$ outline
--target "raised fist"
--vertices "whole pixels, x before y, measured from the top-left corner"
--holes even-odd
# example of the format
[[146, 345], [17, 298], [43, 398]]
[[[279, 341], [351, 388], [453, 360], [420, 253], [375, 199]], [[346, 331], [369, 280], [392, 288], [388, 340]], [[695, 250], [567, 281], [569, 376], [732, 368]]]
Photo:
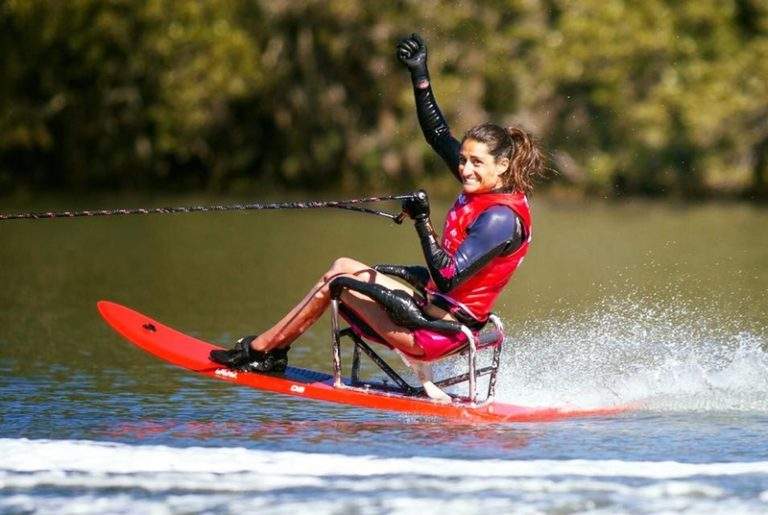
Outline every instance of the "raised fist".
[[426, 67], [427, 55], [427, 48], [425, 42], [416, 32], [410, 36], [402, 39], [397, 44], [396, 51], [398, 59], [412, 71], [418, 70]]

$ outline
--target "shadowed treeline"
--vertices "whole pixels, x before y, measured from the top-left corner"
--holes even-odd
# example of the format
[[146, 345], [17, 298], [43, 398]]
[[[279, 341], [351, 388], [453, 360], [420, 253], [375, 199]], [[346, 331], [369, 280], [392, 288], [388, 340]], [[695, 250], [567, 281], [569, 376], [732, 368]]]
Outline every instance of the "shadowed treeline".
[[765, 197], [768, 192], [768, 4], [763, 0], [649, 0], [643, 3], [618, 0], [517, 0], [478, 2], [319, 0], [305, 2], [240, 0], [0, 0], [0, 193], [19, 188], [201, 188], [225, 190], [267, 181], [279, 187], [356, 189], [409, 187], [427, 175], [442, 174], [441, 165], [424, 142], [417, 124], [408, 74], [393, 57], [397, 38], [416, 30], [428, 40], [430, 67], [436, 95], [457, 137], [478, 122], [519, 123], [535, 132], [549, 153], [556, 181], [587, 193], [697, 196], [745, 194]]

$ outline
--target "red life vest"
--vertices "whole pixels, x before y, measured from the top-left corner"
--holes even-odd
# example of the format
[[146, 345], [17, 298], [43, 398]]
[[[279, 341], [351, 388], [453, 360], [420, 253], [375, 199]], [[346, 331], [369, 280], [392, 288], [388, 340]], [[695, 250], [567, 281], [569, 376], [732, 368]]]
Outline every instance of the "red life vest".
[[443, 232], [442, 246], [449, 254], [454, 255], [467, 235], [467, 230], [482, 212], [495, 205], [503, 205], [512, 209], [518, 216], [522, 224], [524, 241], [519, 248], [509, 255], [497, 256], [481, 269], [450, 292], [440, 292], [431, 279], [426, 287], [430, 294], [441, 296], [453, 305], [460, 307], [478, 321], [484, 322], [489, 315], [496, 299], [510, 279], [527, 252], [531, 239], [531, 217], [527, 197], [522, 193], [483, 193], [479, 194], [461, 194], [447, 215]]

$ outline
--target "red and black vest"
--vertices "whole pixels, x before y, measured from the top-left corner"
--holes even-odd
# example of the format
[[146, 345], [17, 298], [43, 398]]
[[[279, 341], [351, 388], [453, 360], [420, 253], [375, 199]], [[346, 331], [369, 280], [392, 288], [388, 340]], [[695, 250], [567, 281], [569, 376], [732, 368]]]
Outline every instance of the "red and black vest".
[[522, 224], [524, 241], [519, 248], [510, 254], [495, 257], [485, 266], [450, 292], [441, 293], [431, 279], [426, 288], [431, 294], [441, 296], [453, 304], [462, 308], [479, 321], [485, 321], [491, 312], [493, 304], [527, 253], [531, 238], [532, 227], [529, 206], [526, 196], [522, 193], [482, 193], [478, 194], [461, 194], [447, 215], [443, 232], [442, 247], [453, 256], [467, 235], [467, 230], [484, 210], [496, 205], [508, 206], [516, 213]]

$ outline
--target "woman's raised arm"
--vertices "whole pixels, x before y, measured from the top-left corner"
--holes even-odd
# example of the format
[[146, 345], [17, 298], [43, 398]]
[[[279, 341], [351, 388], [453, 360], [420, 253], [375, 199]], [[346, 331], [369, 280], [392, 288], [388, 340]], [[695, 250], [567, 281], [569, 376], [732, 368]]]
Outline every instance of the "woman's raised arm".
[[423, 133], [427, 142], [443, 160], [457, 179], [460, 180], [458, 173], [460, 142], [451, 135], [448, 125], [437, 104], [431, 87], [427, 65], [427, 51], [426, 44], [420, 36], [414, 33], [410, 36], [399, 41], [397, 45], [397, 58], [410, 70], [413, 86], [418, 119]]

